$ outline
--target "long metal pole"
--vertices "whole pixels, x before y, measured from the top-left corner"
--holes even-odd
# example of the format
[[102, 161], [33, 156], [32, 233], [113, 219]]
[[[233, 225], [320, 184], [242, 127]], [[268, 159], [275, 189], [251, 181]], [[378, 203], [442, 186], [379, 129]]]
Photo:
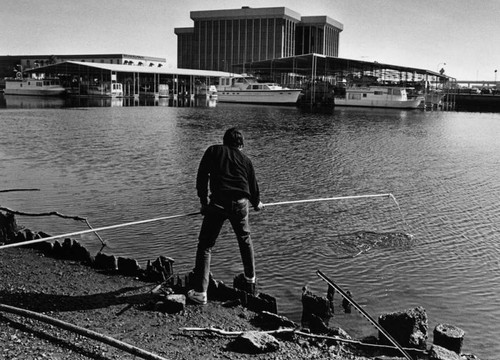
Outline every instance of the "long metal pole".
[[408, 360], [413, 360], [406, 350], [402, 348], [396, 340], [382, 327], [378, 323], [359, 305], [341, 288], [332, 281], [324, 274], [319, 270], [317, 270], [317, 275], [336, 290], [363, 315], [366, 319], [382, 333]]
[[171, 219], [182, 217], [191, 216], [200, 214], [200, 212], [192, 212], [194, 213], [189, 213], [170, 216], [161, 217], [120, 224], [119, 224], [81, 231], [69, 233], [38, 239], [30, 240], [22, 242], [8, 244], [6, 245], [0, 246], [0, 250], [7, 248], [16, 247], [42, 242], [64, 237], [68, 237], [78, 235], [105, 230], [114, 229], [129, 226]]
[[109, 345], [143, 359], [156, 360], [168, 360], [165, 358], [122, 341], [76, 325], [39, 313], [24, 309], [19, 308], [4, 304], [0, 304], [0, 311], [6, 312], [26, 317], [40, 321], [86, 337]]
[[350, 196], [336, 197], [322, 198], [310, 199], [298, 200], [288, 201], [269, 203], [263, 204], [265, 208], [266, 207], [279, 205], [292, 204], [306, 203], [310, 202], [331, 201], [336, 200], [359, 199], [363, 198], [384, 197], [389, 197], [394, 198], [394, 196], [390, 193], [385, 194], [363, 195]]

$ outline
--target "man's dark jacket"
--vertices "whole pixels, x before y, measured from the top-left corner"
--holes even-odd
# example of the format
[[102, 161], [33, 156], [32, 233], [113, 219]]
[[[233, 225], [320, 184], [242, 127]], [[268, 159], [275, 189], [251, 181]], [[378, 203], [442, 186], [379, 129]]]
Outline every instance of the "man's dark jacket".
[[206, 204], [208, 193], [208, 183], [210, 188], [211, 196], [214, 200], [218, 198], [226, 198], [230, 197], [234, 199], [243, 198], [248, 198], [253, 207], [257, 207], [260, 201], [260, 193], [252, 162], [247, 156], [236, 147], [232, 147], [224, 145], [211, 145], [205, 152], [202, 158], [198, 169], [196, 185], [198, 196], [202, 204]]

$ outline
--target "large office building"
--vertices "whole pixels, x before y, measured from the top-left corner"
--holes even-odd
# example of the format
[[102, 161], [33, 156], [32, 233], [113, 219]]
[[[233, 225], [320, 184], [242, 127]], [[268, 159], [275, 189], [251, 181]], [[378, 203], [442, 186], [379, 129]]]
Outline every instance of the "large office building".
[[257, 8], [244, 7], [240, 9], [228, 10], [194, 11], [189, 14], [194, 23], [194, 28], [175, 28], [178, 41], [178, 68], [230, 71], [234, 65], [257, 61], [276, 59], [314, 53], [338, 58], [339, 44], [339, 35], [343, 28], [342, 24], [326, 16], [303, 16], [285, 7]]

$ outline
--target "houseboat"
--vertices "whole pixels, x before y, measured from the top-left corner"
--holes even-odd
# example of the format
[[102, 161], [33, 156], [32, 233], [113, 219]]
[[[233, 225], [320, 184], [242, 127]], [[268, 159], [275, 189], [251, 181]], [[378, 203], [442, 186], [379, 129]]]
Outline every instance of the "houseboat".
[[406, 89], [402, 87], [378, 86], [353, 86], [346, 89], [345, 97], [335, 97], [335, 106], [375, 107], [381, 108], [417, 109], [425, 99], [421, 95], [414, 98], [408, 98]]
[[35, 78], [17, 78], [13, 79], [5, 79], [5, 86], [4, 95], [20, 95], [43, 96], [60, 96], [66, 93], [66, 89], [60, 85], [59, 79], [55, 78], [33, 79]]

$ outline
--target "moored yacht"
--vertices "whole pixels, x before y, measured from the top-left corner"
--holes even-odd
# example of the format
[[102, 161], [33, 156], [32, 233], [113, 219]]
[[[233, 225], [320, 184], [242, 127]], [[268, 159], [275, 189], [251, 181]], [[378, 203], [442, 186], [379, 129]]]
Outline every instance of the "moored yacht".
[[260, 83], [254, 77], [248, 76], [241, 77], [221, 77], [217, 88], [218, 102], [266, 104], [275, 104], [290, 105], [296, 103], [301, 92], [301, 89], [290, 89], [279, 85], [275, 83]]

